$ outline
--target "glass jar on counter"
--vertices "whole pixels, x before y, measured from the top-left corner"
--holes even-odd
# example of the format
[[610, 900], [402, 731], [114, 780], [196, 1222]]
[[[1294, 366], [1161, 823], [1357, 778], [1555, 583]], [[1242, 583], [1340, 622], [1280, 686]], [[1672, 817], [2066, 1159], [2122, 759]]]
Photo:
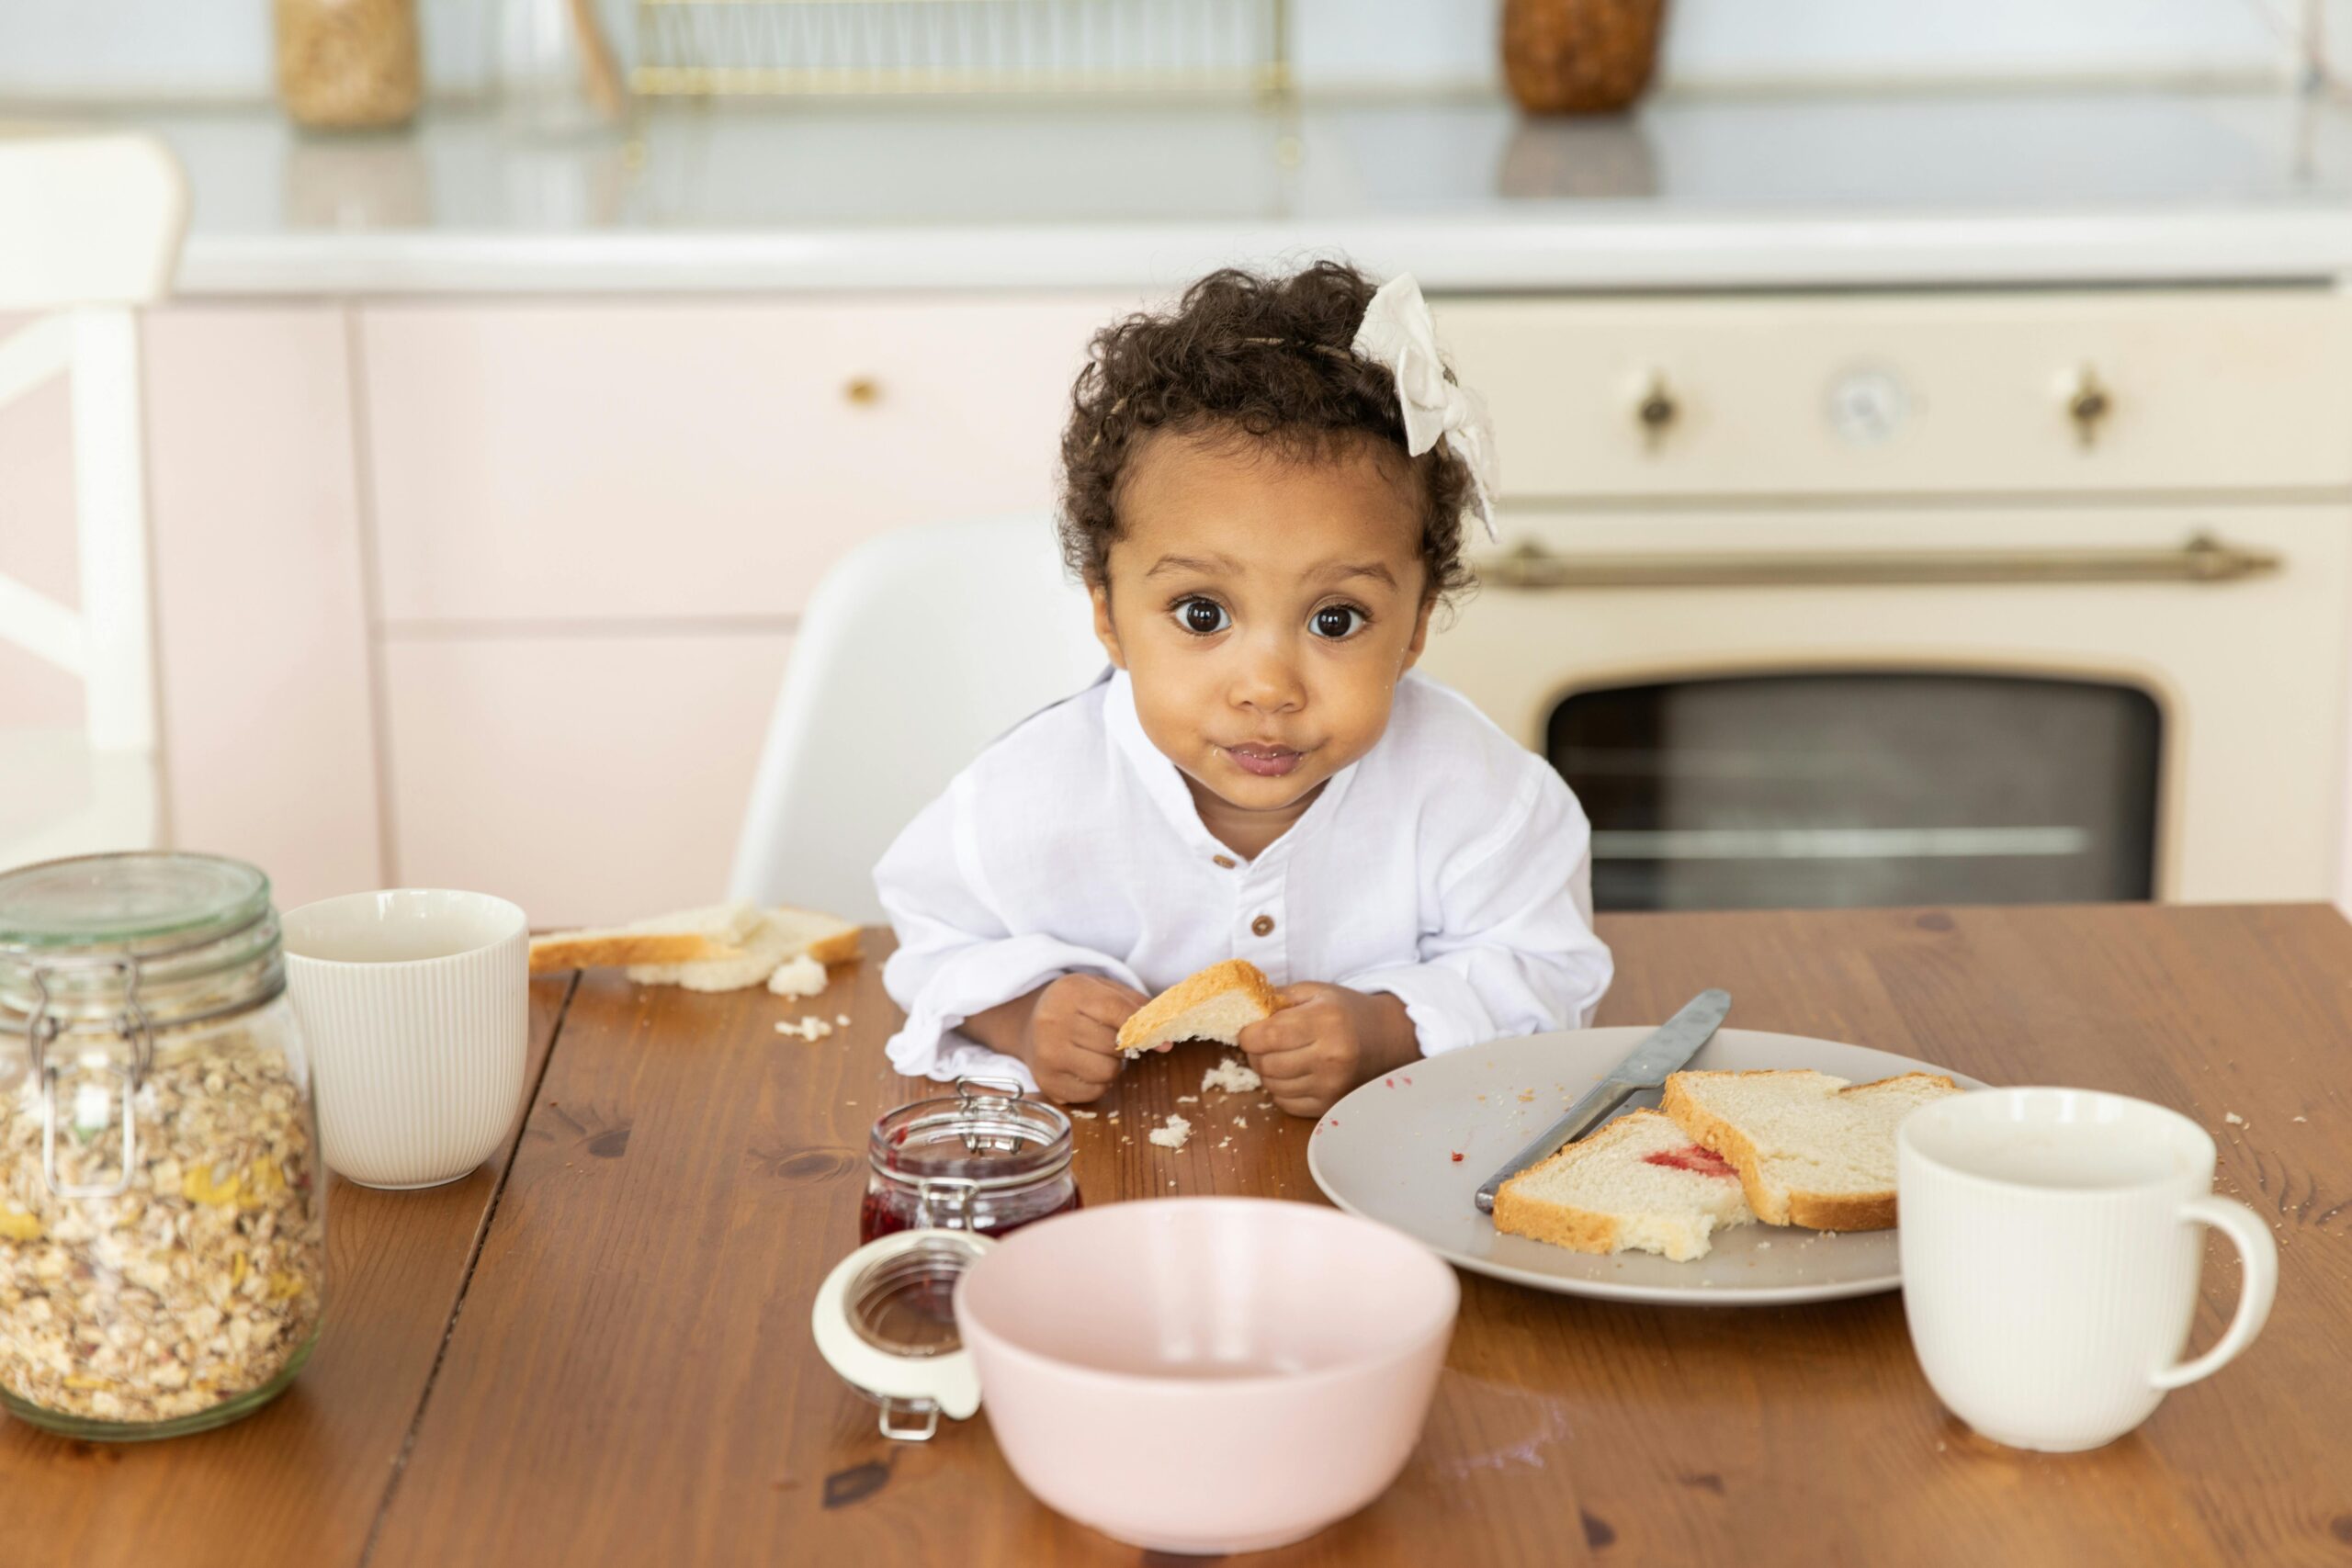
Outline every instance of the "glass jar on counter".
[[420, 43], [414, 0], [274, 0], [278, 93], [288, 116], [301, 126], [325, 130], [382, 129], [403, 125], [414, 115], [421, 95]]
[[1024, 1097], [1019, 1085], [1000, 1079], [958, 1079], [956, 1094], [905, 1105], [876, 1119], [868, 1138], [869, 1179], [861, 1213], [860, 1243], [906, 1230], [950, 1229], [997, 1236], [1080, 1205], [1081, 1199], [1070, 1170], [1072, 1123], [1061, 1110]]
[[311, 1072], [289, 999], [268, 880], [258, 869], [229, 859], [182, 853], [130, 853], [51, 862], [0, 874], [0, 1407], [34, 1425], [79, 1438], [120, 1440], [166, 1437], [218, 1427], [258, 1408], [289, 1385], [310, 1354], [323, 1316], [326, 1175], [319, 1158]]

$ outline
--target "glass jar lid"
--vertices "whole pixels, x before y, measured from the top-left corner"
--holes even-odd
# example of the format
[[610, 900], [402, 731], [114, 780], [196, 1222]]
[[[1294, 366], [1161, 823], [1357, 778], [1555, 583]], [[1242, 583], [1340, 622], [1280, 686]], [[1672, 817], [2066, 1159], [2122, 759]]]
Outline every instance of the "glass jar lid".
[[271, 907], [268, 877], [251, 864], [218, 856], [165, 852], [93, 855], [43, 863], [0, 874], [0, 953], [51, 951], [152, 953], [205, 943], [253, 923]]
[[155, 1024], [188, 1021], [240, 1010], [280, 994], [285, 984], [269, 880], [257, 867], [225, 857], [171, 852], [94, 855], [43, 863], [0, 874], [0, 1032], [23, 1033], [37, 1012], [64, 1027], [115, 1024], [133, 1007]]
[[969, 1077], [957, 1080], [956, 1095], [910, 1103], [878, 1117], [869, 1134], [869, 1167], [884, 1180], [912, 1186], [954, 1185], [979, 1192], [1025, 1186], [1057, 1176], [1070, 1160], [1072, 1125], [1068, 1116], [1055, 1107], [1025, 1098], [1022, 1087], [1008, 1080]]

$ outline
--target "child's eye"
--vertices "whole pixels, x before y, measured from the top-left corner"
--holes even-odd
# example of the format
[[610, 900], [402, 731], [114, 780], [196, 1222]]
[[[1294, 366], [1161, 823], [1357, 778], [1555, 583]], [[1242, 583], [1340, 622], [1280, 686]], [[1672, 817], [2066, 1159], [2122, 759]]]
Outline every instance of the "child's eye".
[[1368, 614], [1354, 605], [1336, 604], [1317, 609], [1310, 620], [1310, 626], [1316, 636], [1331, 640], [1340, 640], [1351, 635], [1369, 620]]
[[1202, 637], [1214, 635], [1230, 626], [1230, 618], [1224, 607], [1208, 599], [1193, 597], [1180, 602], [1175, 607], [1180, 624], [1190, 632]]

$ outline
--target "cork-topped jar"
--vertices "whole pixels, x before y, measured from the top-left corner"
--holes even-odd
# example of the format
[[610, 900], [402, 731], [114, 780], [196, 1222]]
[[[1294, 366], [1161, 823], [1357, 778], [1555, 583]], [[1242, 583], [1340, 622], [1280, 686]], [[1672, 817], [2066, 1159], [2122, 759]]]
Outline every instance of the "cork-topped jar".
[[274, 0], [279, 96], [292, 119], [307, 128], [332, 130], [381, 129], [403, 125], [413, 116], [421, 96], [420, 43], [414, 0]]

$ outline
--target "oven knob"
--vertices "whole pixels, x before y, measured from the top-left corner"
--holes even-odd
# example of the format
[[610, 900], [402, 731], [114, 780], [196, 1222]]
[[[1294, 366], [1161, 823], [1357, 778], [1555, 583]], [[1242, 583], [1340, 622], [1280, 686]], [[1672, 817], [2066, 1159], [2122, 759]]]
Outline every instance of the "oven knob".
[[1831, 429], [1849, 446], [1869, 446], [1883, 443], [1896, 433], [1909, 412], [1910, 400], [1901, 382], [1891, 372], [1874, 368], [1848, 371], [1831, 383], [1826, 400], [1826, 417]]
[[2075, 428], [2078, 446], [2086, 450], [2095, 445], [2103, 423], [2112, 412], [2113, 398], [2093, 367], [2085, 365], [2061, 388], [2068, 416]]
[[1679, 417], [1679, 404], [1662, 374], [1654, 372], [1635, 404], [1634, 412], [1646, 445], [1655, 449]]

